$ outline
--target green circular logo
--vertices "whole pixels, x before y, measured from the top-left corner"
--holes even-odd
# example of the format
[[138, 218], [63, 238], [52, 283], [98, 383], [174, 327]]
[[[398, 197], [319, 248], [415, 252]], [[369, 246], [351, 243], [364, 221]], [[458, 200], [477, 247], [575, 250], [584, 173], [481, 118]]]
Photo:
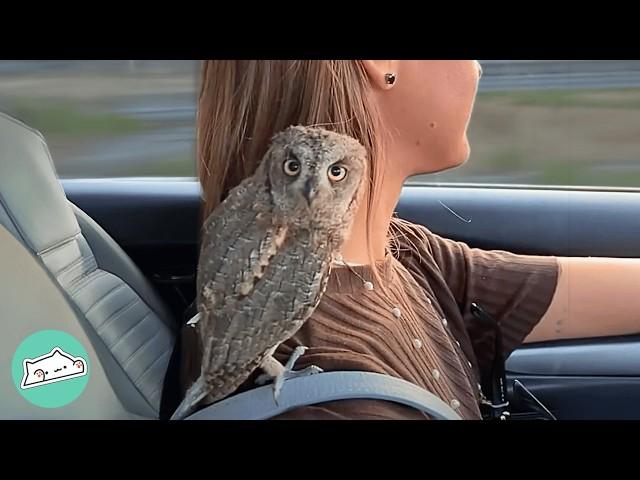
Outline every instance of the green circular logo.
[[44, 330], [35, 333], [26, 338], [18, 347], [13, 357], [12, 364], [12, 376], [18, 392], [28, 401], [35, 405], [45, 408], [58, 408], [66, 405], [78, 398], [85, 388], [89, 377], [89, 357], [83, 346], [72, 336], [65, 332], [56, 330]]

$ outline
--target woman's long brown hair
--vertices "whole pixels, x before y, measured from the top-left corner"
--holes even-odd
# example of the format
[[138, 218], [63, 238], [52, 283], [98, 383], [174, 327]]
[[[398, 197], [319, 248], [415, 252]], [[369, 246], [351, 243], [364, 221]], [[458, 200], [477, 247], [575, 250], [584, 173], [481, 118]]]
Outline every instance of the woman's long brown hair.
[[[291, 125], [316, 125], [351, 136], [361, 142], [369, 154], [369, 176], [364, 198], [367, 204], [367, 226], [370, 238], [371, 230], [371, 215], [375, 202], [375, 194], [382, 182], [382, 149], [379, 132], [382, 126], [378, 112], [371, 98], [372, 89], [362, 61], [347, 60], [208, 60], [203, 62], [197, 120], [197, 170], [203, 193], [203, 218], [207, 217], [224, 199], [229, 191], [247, 177], [254, 173], [273, 135]], [[369, 257], [373, 259], [370, 241], [367, 247]], [[379, 272], [374, 268], [374, 273], [379, 281]]]

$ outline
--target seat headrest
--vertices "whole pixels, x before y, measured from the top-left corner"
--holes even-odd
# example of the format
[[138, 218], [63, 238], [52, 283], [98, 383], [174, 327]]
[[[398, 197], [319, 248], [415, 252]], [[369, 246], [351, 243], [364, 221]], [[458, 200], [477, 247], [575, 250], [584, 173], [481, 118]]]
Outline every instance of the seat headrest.
[[73, 238], [80, 233], [80, 228], [68, 203], [61, 185], [57, 178], [49, 150], [44, 139], [40, 133], [17, 120], [0, 112], [0, 223], [17, 235], [22, 242], [38, 254]]

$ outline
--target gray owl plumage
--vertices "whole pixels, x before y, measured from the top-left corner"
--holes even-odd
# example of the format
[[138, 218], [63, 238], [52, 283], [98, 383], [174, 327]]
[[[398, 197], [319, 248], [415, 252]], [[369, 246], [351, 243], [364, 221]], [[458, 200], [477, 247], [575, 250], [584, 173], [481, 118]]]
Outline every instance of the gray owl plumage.
[[[326, 288], [332, 261], [348, 233], [362, 190], [361, 186], [367, 166], [365, 149], [355, 139], [320, 128], [298, 126], [289, 128], [274, 136], [267, 152], [253, 175], [238, 185], [204, 222], [197, 280], [197, 301], [200, 318], [196, 326], [203, 350], [200, 376], [191, 386], [172, 418], [177, 419], [188, 415], [206, 396], [209, 404], [226, 397], [244, 383], [256, 368], [262, 367], [267, 377], [274, 379], [276, 397], [286, 375], [292, 375], [293, 362], [303, 351], [298, 348], [285, 367], [272, 357], [276, 347], [296, 333], [313, 312]], [[308, 367], [303, 373], [320, 372], [316, 367]]]

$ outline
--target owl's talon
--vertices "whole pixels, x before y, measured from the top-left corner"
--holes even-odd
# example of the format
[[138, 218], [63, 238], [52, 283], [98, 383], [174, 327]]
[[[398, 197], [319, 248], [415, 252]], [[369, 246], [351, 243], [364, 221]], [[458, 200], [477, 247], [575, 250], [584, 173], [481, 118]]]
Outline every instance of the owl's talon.
[[323, 372], [321, 368], [314, 365], [310, 366], [298, 371], [294, 371], [293, 367], [298, 358], [303, 355], [307, 348], [307, 347], [300, 346], [295, 349], [285, 366], [284, 372], [276, 377], [273, 384], [274, 394], [274, 400], [277, 406], [279, 405], [278, 400], [285, 381], [294, 378], [317, 374]]
[[293, 371], [285, 372], [284, 374], [277, 377], [276, 378], [273, 384], [274, 396], [275, 405], [279, 405], [279, 398], [284, 382], [290, 379], [295, 378], [302, 377], [322, 373], [323, 369], [314, 365], [310, 366], [298, 371]]
[[285, 372], [291, 372], [295, 363], [306, 351], [309, 348], [305, 346], [299, 346], [294, 349], [294, 351], [288, 360], [284, 367]]
[[260, 385], [263, 385], [273, 381], [274, 402], [279, 405], [278, 401], [280, 396], [281, 391], [285, 381], [294, 378], [317, 374], [323, 372], [321, 368], [314, 365], [309, 366], [301, 370], [297, 371], [293, 370], [295, 363], [304, 353], [309, 348], [302, 346], [298, 346], [294, 351], [281, 371], [275, 376], [268, 373], [264, 373], [257, 378], [255, 382]]

